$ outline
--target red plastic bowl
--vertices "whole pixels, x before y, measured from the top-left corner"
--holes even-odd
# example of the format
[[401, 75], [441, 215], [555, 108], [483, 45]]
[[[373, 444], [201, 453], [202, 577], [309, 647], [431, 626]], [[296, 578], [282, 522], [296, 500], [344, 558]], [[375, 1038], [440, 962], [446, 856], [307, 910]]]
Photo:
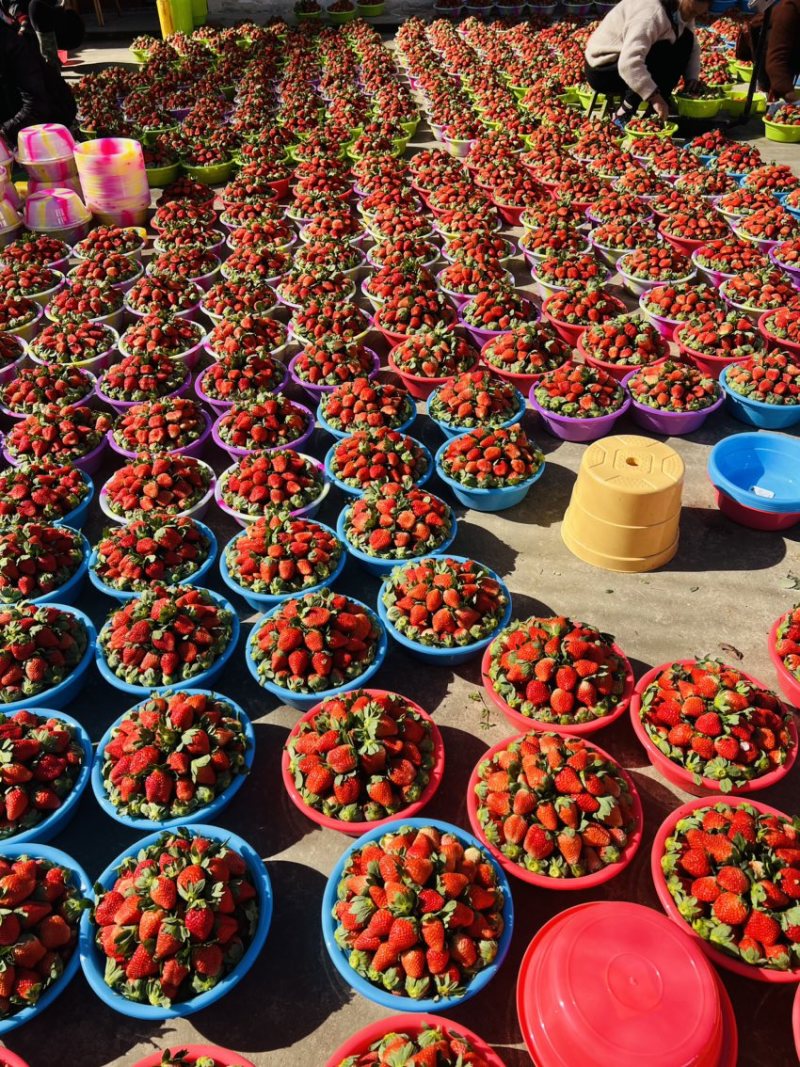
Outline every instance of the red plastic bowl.
[[616, 644], [612, 645], [614, 652], [623, 660], [626, 670], [624, 689], [619, 704], [611, 714], [589, 722], [566, 725], [545, 722], [528, 717], [513, 709], [496, 690], [489, 674], [491, 643], [485, 650], [481, 664], [483, 683], [488, 695], [497, 708], [502, 712], [515, 732], [527, 732], [534, 730], [541, 732], [555, 732], [570, 736], [586, 736], [594, 733], [620, 718], [626, 711], [634, 691], [634, 674], [629, 661], [622, 650]]
[[749, 528], [765, 532], [776, 532], [791, 528], [800, 520], [800, 513], [772, 513], [742, 505], [722, 490], [716, 489], [716, 501], [721, 513], [733, 521]]
[[[427, 399], [433, 391], [451, 380], [453, 376], [449, 376], [441, 378], [430, 378], [423, 376], [411, 374], [400, 369], [395, 363], [390, 352], [388, 359], [388, 368], [400, 378], [410, 395], [417, 399]], [[466, 373], [477, 368], [480, 361], [476, 360]]]
[[672, 236], [664, 231], [665, 220], [658, 226], [658, 232], [660, 236], [674, 247], [678, 251], [690, 258], [695, 250], [702, 247], [707, 243], [708, 239], [693, 239], [681, 238]]
[[770, 349], [781, 349], [790, 353], [796, 356], [800, 356], [800, 343], [794, 342], [787, 339], [783, 339], [772, 333], [767, 326], [767, 320], [773, 314], [775, 309], [771, 309], [759, 317], [758, 322], [758, 328], [762, 335], [766, 340]]
[[797, 1056], [800, 1061], [800, 986], [793, 1001], [792, 1018], [792, 1026], [795, 1048]]
[[0, 1048], [0, 1067], [29, 1067], [28, 1063], [19, 1056], [7, 1048]]
[[333, 1053], [326, 1063], [325, 1067], [337, 1067], [346, 1058], [366, 1053], [371, 1045], [390, 1033], [397, 1032], [406, 1033], [413, 1037], [420, 1033], [425, 1025], [456, 1031], [466, 1037], [475, 1050], [490, 1067], [504, 1067], [503, 1061], [483, 1039], [460, 1024], [454, 1023], [443, 1017], [427, 1014], [408, 1013], [389, 1017], [370, 1024], [352, 1036]]
[[800, 706], [800, 681], [788, 669], [784, 664], [776, 649], [777, 634], [780, 626], [791, 612], [787, 611], [774, 622], [770, 630], [768, 640], [768, 651], [778, 677], [779, 686], [789, 701], [796, 706]]
[[750, 356], [745, 356], [732, 358], [715, 356], [698, 352], [687, 345], [681, 340], [681, 334], [686, 325], [685, 323], [679, 328], [675, 330], [674, 339], [678, 346], [682, 357], [694, 365], [702, 372], [718, 380], [723, 370], [733, 364], [745, 361]]
[[[624, 870], [632, 861], [641, 843], [644, 816], [639, 794], [631, 777], [610, 754], [591, 742], [591, 747], [604, 759], [612, 763], [627, 784], [631, 794], [637, 827], [633, 832], [619, 862], [611, 864], [596, 872], [581, 877], [553, 878], [529, 871], [508, 857], [488, 840], [478, 818], [478, 807], [474, 789], [479, 781], [478, 771], [482, 762], [493, 757], [513, 742], [521, 738], [525, 734], [516, 734], [496, 744], [480, 757], [471, 773], [467, 789], [466, 803], [469, 820], [473, 832], [502, 867], [510, 874], [531, 885], [550, 890], [579, 890], [590, 889], [609, 881]], [[529, 729], [528, 733], [537, 733]]]
[[[281, 763], [283, 782], [290, 799], [303, 814], [322, 827], [335, 830], [355, 837], [389, 822], [418, 815], [436, 792], [442, 780], [445, 764], [445, 751], [440, 731], [430, 715], [414, 701], [404, 697], [408, 704], [430, 724], [434, 747], [434, 761], [429, 781], [419, 800], [383, 819], [369, 822], [346, 822], [329, 817], [306, 805], [295, 786], [290, 769], [289, 741], [299, 734], [302, 724], [311, 720], [320, 710], [323, 702], [318, 703], [301, 717], [291, 731], [284, 746]], [[362, 691], [378, 696], [385, 696], [390, 691], [370, 688]]]
[[[561, 338], [574, 347], [583, 333], [587, 329], [589, 324], [577, 325], [564, 322], [553, 317], [548, 310], [548, 305], [553, 298], [549, 297], [542, 303], [542, 310], [545, 320], [550, 322]], [[620, 315], [627, 311], [626, 305], [620, 300], [613, 298]]]
[[651, 872], [657, 896], [668, 917], [684, 929], [690, 937], [696, 940], [709, 959], [716, 965], [743, 977], [770, 983], [800, 983], [800, 968], [787, 971], [778, 971], [746, 964], [715, 948], [692, 929], [689, 923], [683, 919], [668, 889], [661, 867], [661, 859], [664, 853], [666, 839], [673, 833], [678, 822], [682, 819], [691, 815], [699, 808], [710, 807], [721, 800], [733, 807], [745, 802], [762, 813], [789, 818], [781, 811], [751, 798], [729, 797], [696, 798], [680, 806], [666, 817], [656, 833], [651, 852]]
[[488, 361], [485, 357], [486, 350], [495, 342], [491, 339], [481, 347], [481, 365], [485, 367], [492, 373], [503, 380], [508, 382], [526, 396], [534, 384], [538, 382], [543, 373], [531, 374], [503, 370]]
[[493, 200], [498, 212], [506, 224], [515, 228], [520, 225], [521, 216], [525, 210], [527, 205], [519, 207], [501, 203], [497, 200]]
[[638, 371], [647, 368], [651, 368], [666, 361], [669, 357], [669, 353], [650, 363], [641, 365], [629, 365], [613, 363], [601, 360], [589, 353], [585, 347], [583, 336], [577, 342], [577, 352], [588, 366], [604, 371], [614, 378], [617, 382], [622, 382], [625, 377], [632, 372]]
[[[630, 704], [630, 716], [635, 734], [645, 749], [651, 764], [669, 781], [696, 797], [706, 798], [710, 796], [719, 798], [732, 795], [744, 795], [763, 790], [776, 784], [788, 774], [797, 759], [798, 733], [794, 719], [790, 721], [789, 728], [792, 744], [786, 763], [781, 767], [734, 787], [731, 794], [722, 794], [719, 783], [703, 777], [698, 784], [691, 773], [665, 756], [650, 739], [639, 715], [643, 695], [648, 686], [672, 663], [688, 666], [697, 662], [694, 658], [664, 662], [651, 669], [637, 683]], [[741, 670], [743, 678], [762, 688], [767, 688], [759, 680]]]
[[[168, 1051], [173, 1055], [179, 1051], [184, 1050], [188, 1053], [189, 1062], [193, 1063], [202, 1056], [213, 1057], [218, 1067], [254, 1067], [251, 1061], [232, 1051], [217, 1046], [193, 1044], [189, 1045], [181, 1044], [170, 1047]], [[134, 1067], [159, 1067], [163, 1053], [162, 1051], [157, 1051], [134, 1063]]]
[[[409, 337], [409, 334], [402, 334], [387, 330], [377, 323], [377, 311], [369, 321], [369, 328], [376, 330], [383, 336], [390, 348], [393, 348]], [[448, 309], [443, 321], [445, 326], [450, 329], [456, 325], [456, 315], [454, 309]]]

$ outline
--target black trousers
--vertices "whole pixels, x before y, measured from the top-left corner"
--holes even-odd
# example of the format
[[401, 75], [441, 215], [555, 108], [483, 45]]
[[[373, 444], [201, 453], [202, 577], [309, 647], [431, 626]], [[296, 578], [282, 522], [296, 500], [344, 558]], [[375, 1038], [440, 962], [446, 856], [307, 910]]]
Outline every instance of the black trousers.
[[[646, 66], [660, 93], [666, 98], [672, 93], [686, 70], [691, 56], [694, 44], [694, 34], [687, 28], [674, 43], [664, 40], [656, 42], [652, 47], [646, 59]], [[601, 67], [592, 67], [587, 63], [585, 67], [585, 77], [592, 89], [607, 96], [623, 96], [625, 110], [635, 110], [642, 98], [632, 90], [620, 76], [617, 63]]]

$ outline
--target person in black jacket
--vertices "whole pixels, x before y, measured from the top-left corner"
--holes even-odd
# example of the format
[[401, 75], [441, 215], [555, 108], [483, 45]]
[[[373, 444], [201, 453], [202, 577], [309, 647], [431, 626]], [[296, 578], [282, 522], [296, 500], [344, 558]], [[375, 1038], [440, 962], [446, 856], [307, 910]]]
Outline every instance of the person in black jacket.
[[42, 55], [58, 68], [60, 64], [58, 49], [70, 50], [76, 48], [82, 43], [85, 33], [85, 28], [82, 18], [74, 11], [64, 8], [59, 0], [0, 0], [0, 12], [18, 25], [19, 31], [35, 33]]
[[75, 119], [77, 107], [71, 90], [56, 68], [42, 57], [35, 40], [27, 33], [20, 34], [17, 27], [0, 20], [0, 134], [10, 144], [14, 144], [19, 130], [29, 125], [47, 122], [60, 123], [69, 127]]

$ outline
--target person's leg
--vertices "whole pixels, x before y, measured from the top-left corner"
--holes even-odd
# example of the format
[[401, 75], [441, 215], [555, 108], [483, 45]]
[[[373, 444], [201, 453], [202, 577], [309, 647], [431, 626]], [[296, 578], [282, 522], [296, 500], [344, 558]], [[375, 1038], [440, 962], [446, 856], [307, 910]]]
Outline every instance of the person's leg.
[[658, 41], [652, 47], [646, 59], [646, 65], [662, 96], [666, 98], [671, 95], [687, 68], [693, 48], [694, 37], [691, 31], [686, 30], [676, 42]]
[[617, 64], [612, 64], [602, 67], [592, 67], [587, 62], [585, 66], [584, 77], [592, 89], [605, 95], [622, 95], [627, 91], [628, 87], [619, 74]]
[[31, 25], [36, 34], [42, 56], [56, 67], [60, 66], [57, 43], [55, 32], [55, 7], [46, 0], [31, 0], [28, 11]]

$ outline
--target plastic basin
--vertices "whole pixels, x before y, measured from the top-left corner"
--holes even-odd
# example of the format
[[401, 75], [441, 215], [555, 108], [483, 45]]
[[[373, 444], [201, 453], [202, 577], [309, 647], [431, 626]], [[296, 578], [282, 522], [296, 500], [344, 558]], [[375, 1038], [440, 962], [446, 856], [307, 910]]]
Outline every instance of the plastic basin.
[[[240, 854], [247, 864], [256, 889], [259, 910], [257, 924], [252, 940], [235, 968], [211, 989], [188, 1000], [173, 1004], [167, 1008], [133, 1002], [112, 990], [104, 981], [104, 960], [94, 942], [94, 928], [88, 911], [82, 915], [80, 933], [80, 961], [85, 976], [92, 989], [105, 1005], [128, 1017], [148, 1021], [158, 1021], [189, 1016], [213, 1004], [232, 990], [248, 972], [262, 951], [268, 934], [272, 915], [273, 899], [269, 875], [258, 853], [245, 841], [234, 833], [212, 825], [199, 823], [191, 826], [195, 835], [224, 842]], [[103, 890], [109, 889], [115, 879], [117, 866], [125, 858], [158, 841], [164, 831], [160, 830], [141, 839], [115, 859], [103, 872], [96, 881]]]
[[[335, 443], [328, 451], [324, 458], [324, 468], [326, 478], [344, 493], [354, 497], [360, 497], [364, 495], [364, 489], [351, 486], [337, 477], [332, 471], [331, 464], [336, 447]], [[430, 451], [418, 440], [414, 439], [415, 443], [419, 448], [424, 456], [427, 464], [425, 472], [413, 483], [417, 486], [424, 486], [430, 479], [434, 470], [434, 463]]]
[[380, 1020], [365, 1027], [349, 1038], [334, 1052], [326, 1062], [325, 1067], [338, 1067], [341, 1062], [348, 1058], [367, 1054], [372, 1044], [379, 1041], [388, 1034], [400, 1032], [416, 1038], [425, 1028], [445, 1026], [450, 1033], [457, 1033], [464, 1036], [486, 1067], [504, 1067], [503, 1061], [485, 1041], [473, 1032], [460, 1024], [454, 1024], [447, 1020], [441, 1020], [430, 1014], [397, 1015]]
[[[654, 667], [638, 680], [630, 705], [630, 717], [635, 734], [645, 749], [652, 766], [662, 774], [668, 781], [695, 796], [722, 796], [723, 792], [718, 781], [700, 776], [696, 780], [695, 775], [664, 755], [651, 740], [640, 717], [643, 697], [646, 690], [671, 663], [667, 662]], [[778, 783], [790, 772], [797, 758], [798, 735], [796, 724], [791, 720], [789, 727], [791, 745], [785, 764], [774, 770], [733, 787], [728, 795], [744, 795], [766, 789]], [[745, 678], [763, 689], [763, 684], [753, 676], [740, 671]], [[675, 660], [683, 666], [692, 666], [696, 661], [691, 659]]]
[[[128, 712], [141, 705], [134, 705], [111, 724], [98, 743], [97, 754], [91, 774], [92, 789], [96, 800], [104, 812], [116, 821], [130, 828], [141, 831], [164, 830], [174, 830], [182, 826], [213, 819], [226, 808], [243, 784], [252, 766], [255, 753], [255, 734], [251, 721], [243, 708], [228, 697], [217, 694], [225, 700], [241, 721], [247, 742], [245, 754], [245, 769], [236, 775], [229, 786], [210, 803], [198, 808], [187, 815], [159, 821], [129, 816], [120, 813], [110, 801], [104, 787], [102, 770], [105, 748], [111, 740], [113, 732]], [[188, 694], [216, 695], [209, 691], [196, 688], [185, 688], [177, 684], [173, 691]]]
[[493, 488], [468, 487], [447, 475], [442, 466], [443, 455], [450, 443], [449, 439], [440, 446], [435, 456], [436, 471], [439, 477], [450, 489], [458, 501], [466, 507], [483, 512], [495, 512], [508, 509], [522, 502], [533, 485], [543, 474], [546, 465], [544, 461], [530, 478], [516, 485]]
[[771, 310], [764, 313], [758, 321], [758, 326], [759, 330], [766, 340], [769, 349], [781, 349], [790, 353], [795, 356], [800, 356], [800, 343], [785, 339], [780, 338], [769, 329], [768, 320], [775, 311]]
[[80, 661], [69, 675], [59, 684], [33, 696], [17, 701], [2, 704], [0, 709], [5, 714], [12, 714], [17, 711], [29, 709], [37, 711], [41, 708], [59, 710], [72, 701], [84, 687], [86, 680], [86, 675], [94, 655], [94, 649], [96, 642], [96, 631], [94, 625], [88, 615], [71, 605], [51, 602], [46, 606], [59, 609], [83, 620], [87, 635], [87, 647]]
[[[371, 556], [352, 545], [346, 535], [346, 517], [351, 505], [347, 504], [338, 515], [336, 532], [338, 537], [345, 547], [346, 553], [354, 559], [368, 572], [382, 579], [387, 574], [396, 567], [420, 557], [411, 557], [407, 559], [388, 559]], [[445, 554], [455, 539], [458, 531], [457, 521], [451, 510], [451, 533], [435, 551], [423, 553], [425, 557], [433, 555], [441, 555]]]
[[[720, 390], [720, 395], [714, 403], [698, 411], [672, 411], [654, 408], [638, 402], [631, 394], [631, 414], [634, 422], [646, 430], [668, 436], [681, 436], [695, 432], [703, 425], [709, 416], [720, 409], [725, 401], [725, 394]], [[623, 379], [623, 384], [626, 388], [639, 369], [639, 367]]]
[[414, 1012], [442, 1012], [458, 1006], [484, 989], [496, 974], [505, 959], [512, 937], [514, 921], [513, 903], [509, 884], [503, 869], [491, 860], [496, 872], [498, 888], [502, 891], [504, 928], [495, 960], [471, 979], [462, 997], [442, 997], [438, 999], [414, 999], [386, 992], [361, 977], [350, 967], [346, 956], [334, 939], [335, 924], [332, 914], [332, 909], [337, 899], [337, 887], [351, 852], [379, 839], [385, 834], [407, 827], [417, 828], [432, 827], [455, 835], [463, 844], [481, 848], [480, 842], [464, 829], [442, 821], [419, 817], [392, 821], [366, 833], [348, 847], [338, 861], [326, 884], [322, 904], [322, 932], [325, 946], [336, 969], [344, 981], [356, 992], [387, 1009]]
[[[435, 390], [430, 396], [426, 405], [426, 413], [435, 425], [440, 429], [447, 439], [456, 438], [476, 427], [459, 426], [444, 422], [432, 414], [431, 405], [435, 398]], [[491, 428], [496, 429], [507, 428], [522, 421], [526, 411], [526, 405], [525, 396], [517, 390], [517, 411], [508, 419]], [[486, 429], [489, 427], [480, 427]]]
[[[38, 605], [43, 605], [57, 603], [68, 605], [73, 605], [81, 593], [88, 571], [88, 562], [91, 550], [89, 543], [83, 535], [81, 535], [82, 559], [76, 570], [70, 578], [60, 586], [49, 593], [33, 598], [29, 598], [27, 602]], [[62, 521], [61, 526], [67, 526]]]
[[629, 661], [620, 647], [613, 643], [612, 649], [623, 662], [625, 669], [625, 678], [623, 692], [617, 705], [611, 713], [591, 721], [564, 725], [528, 717], [512, 708], [498, 692], [490, 675], [491, 659], [491, 650], [487, 647], [482, 660], [481, 670], [484, 687], [490, 699], [503, 714], [510, 725], [515, 732], [535, 730], [542, 732], [556, 732], [569, 736], [586, 736], [594, 733], [620, 718], [627, 710], [634, 691], [634, 674]]
[[[369, 822], [348, 822], [327, 816], [306, 804], [295, 786], [290, 767], [291, 760], [288, 743], [299, 734], [304, 724], [312, 720], [322, 708], [322, 701], [316, 704], [303, 714], [290, 732], [282, 752], [281, 769], [284, 786], [291, 800], [301, 813], [323, 828], [334, 830], [356, 837], [371, 830], [394, 822], [416, 816], [432, 798], [441, 784], [445, 766], [445, 751], [441, 733], [430, 715], [414, 701], [404, 697], [405, 701], [430, 725], [434, 762], [428, 782], [418, 800], [386, 818]], [[369, 688], [362, 691], [381, 698], [389, 694], [387, 690]]]
[[[204, 379], [212, 368], [208, 367], [197, 375], [194, 381], [194, 390], [199, 400], [209, 406], [218, 415], [222, 415], [231, 409], [237, 401], [233, 400], [222, 400], [209, 396], [204, 389], [203, 384]], [[284, 364], [280, 364], [283, 370], [283, 380], [271, 391], [276, 394], [283, 392], [288, 380], [288, 371]]]
[[[251, 1061], [238, 1053], [213, 1045], [183, 1044], [172, 1046], [168, 1051], [174, 1055], [181, 1051], [185, 1054], [187, 1063], [193, 1064], [202, 1057], [209, 1057], [214, 1060], [216, 1067], [254, 1067]], [[132, 1067], [160, 1067], [162, 1060], [163, 1052], [159, 1050], [136, 1062]]]
[[[216, 491], [216, 478], [211, 467], [203, 461], [198, 461], [209, 473], [210, 479], [208, 488], [203, 496], [195, 503], [183, 511], [175, 515], [187, 515], [198, 519], [203, 517]], [[110, 521], [123, 525], [130, 521], [130, 516], [116, 514], [109, 505], [107, 499], [107, 489], [105, 484], [100, 491], [98, 500], [101, 511]]]
[[[391, 350], [388, 357], [388, 368], [400, 378], [411, 397], [425, 401], [436, 389], [452, 380], [452, 376], [431, 378], [406, 372], [398, 367], [393, 360]], [[475, 369], [478, 364], [477, 360], [469, 370]]]
[[[665, 283], [662, 279], [640, 279], [627, 272], [625, 268], [625, 256], [623, 256], [617, 264], [617, 270], [621, 277], [626, 288], [635, 296], [639, 296]], [[693, 270], [687, 275], [668, 283], [677, 285], [694, 280], [697, 272]]]
[[[318, 405], [321, 397], [325, 394], [332, 392], [337, 386], [331, 385], [316, 385], [305, 381], [296, 374], [295, 366], [302, 353], [298, 353], [291, 360], [287, 369], [288, 376], [295, 385], [303, 389], [309, 399], [314, 405]], [[372, 366], [365, 376], [371, 380], [375, 378], [379, 372], [381, 363], [380, 358], [373, 350], [369, 349], [372, 359]], [[309, 412], [311, 418], [313, 423], [313, 415]]]
[[[323, 466], [311, 457], [306, 456], [314, 466], [318, 468], [322, 476], [323, 486], [318, 496], [311, 502], [289, 513], [292, 518], [299, 517], [314, 518], [330, 492], [331, 483]], [[214, 486], [213, 493], [216, 504], [223, 512], [231, 517], [243, 527], [247, 527], [265, 514], [249, 514], [237, 511], [223, 500], [221, 487], [224, 477], [236, 464], [232, 466], [223, 471], [219, 482]]]
[[790, 612], [787, 611], [774, 622], [770, 630], [768, 638], [768, 651], [778, 677], [779, 685], [785, 696], [795, 706], [800, 705], [800, 681], [785, 665], [776, 648], [777, 635], [779, 628]]
[[800, 441], [786, 435], [769, 432], [759, 433], [748, 432], [724, 438], [713, 447], [708, 460], [708, 472], [714, 486], [745, 507], [777, 515], [786, 515], [800, 512]]
[[580, 443], [592, 442], [610, 433], [615, 424], [628, 409], [631, 403], [630, 397], [626, 396], [619, 408], [612, 412], [592, 418], [577, 418], [548, 411], [539, 404], [535, 397], [535, 384], [531, 389], [529, 396], [530, 403], [541, 419], [549, 433], [563, 440]]
[[725, 395], [728, 410], [739, 421], [758, 428], [776, 430], [786, 429], [800, 422], [800, 404], [770, 404], [736, 392], [728, 385], [727, 368], [722, 371], [719, 381]]
[[[390, 636], [399, 644], [423, 662], [439, 666], [452, 666], [464, 663], [472, 659], [485, 649], [508, 624], [512, 613], [512, 601], [511, 594], [507, 586], [493, 570], [486, 565], [482, 565], [489, 576], [497, 581], [507, 598], [507, 603], [501, 618], [493, 630], [485, 637], [468, 645], [449, 648], [438, 648], [425, 645], [410, 639], [400, 632], [388, 618], [387, 609], [383, 602], [383, 593], [390, 576], [386, 576], [377, 596], [378, 613]], [[463, 562], [468, 558], [448, 553], [447, 558]], [[418, 563], [432, 557], [426, 556], [410, 562]]]
[[[207, 412], [202, 411], [204, 427], [199, 437], [195, 440], [186, 445], [176, 448], [165, 450], [165, 454], [199, 457], [205, 449], [208, 440], [212, 433], [212, 427], [211, 420]], [[118, 443], [114, 437], [112, 428], [106, 434], [110, 449], [120, 455], [127, 461], [135, 460], [142, 450], [132, 451], [125, 448]], [[152, 454], [158, 454], [154, 450], [150, 450]]]
[[306, 421], [306, 428], [300, 436], [283, 444], [265, 448], [247, 448], [230, 445], [223, 441], [219, 433], [220, 422], [227, 416], [227, 412], [220, 414], [210, 429], [211, 436], [215, 445], [230, 456], [234, 463], [245, 457], [262, 452], [274, 452], [289, 448], [299, 452], [313, 435], [315, 427], [314, 414], [306, 407], [296, 401], [291, 401], [292, 406], [302, 414]]
[[674, 337], [682, 357], [710, 377], [718, 379], [725, 368], [735, 363], [744, 361], [751, 357], [747, 356], [729, 358], [703, 353], [695, 350], [681, 341], [682, 328], [678, 328], [675, 333]]

